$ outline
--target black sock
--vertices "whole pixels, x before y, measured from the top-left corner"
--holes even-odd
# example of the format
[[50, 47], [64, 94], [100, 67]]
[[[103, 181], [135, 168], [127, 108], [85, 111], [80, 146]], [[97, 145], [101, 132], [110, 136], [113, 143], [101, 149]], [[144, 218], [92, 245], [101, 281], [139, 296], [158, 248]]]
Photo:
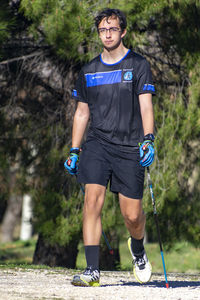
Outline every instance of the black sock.
[[144, 250], [144, 247], [143, 242], [144, 238], [143, 238], [139, 240], [132, 237], [131, 238], [131, 247], [133, 252], [135, 256], [139, 256], [139, 255], [143, 254]]
[[87, 263], [88, 268], [89, 267], [92, 267], [92, 269], [97, 270], [95, 269], [99, 270], [99, 245], [88, 245], [90, 246], [85, 246], [85, 255]]

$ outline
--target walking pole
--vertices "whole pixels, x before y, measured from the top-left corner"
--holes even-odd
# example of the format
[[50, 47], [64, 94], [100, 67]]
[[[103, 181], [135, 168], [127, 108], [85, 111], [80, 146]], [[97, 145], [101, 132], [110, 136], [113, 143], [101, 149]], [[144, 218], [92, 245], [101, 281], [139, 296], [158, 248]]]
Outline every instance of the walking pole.
[[152, 202], [153, 208], [153, 212], [156, 225], [158, 238], [162, 260], [163, 267], [165, 279], [166, 284], [166, 288], [169, 288], [169, 283], [168, 283], [166, 270], [163, 251], [161, 240], [159, 225], [158, 220], [156, 206], [153, 190], [149, 167], [147, 167], [147, 172], [148, 184], [150, 191]]
[[102, 234], [106, 243], [107, 246], [109, 250], [109, 253], [112, 255], [114, 255], [114, 251], [111, 247], [106, 236], [105, 232], [102, 230]]
[[[107, 246], [109, 250], [109, 253], [112, 255], [114, 255], [114, 251], [110, 245], [106, 236], [105, 232], [102, 230], [102, 234], [106, 243]], [[82, 185], [80, 183], [80, 188], [83, 194], [84, 195], [85, 195], [85, 191]]]

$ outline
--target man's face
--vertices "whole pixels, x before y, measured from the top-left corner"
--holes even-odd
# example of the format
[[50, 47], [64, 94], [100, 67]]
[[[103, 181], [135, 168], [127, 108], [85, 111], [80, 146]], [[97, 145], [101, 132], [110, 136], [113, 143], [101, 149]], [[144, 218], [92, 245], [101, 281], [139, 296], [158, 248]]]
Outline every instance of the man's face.
[[114, 17], [109, 17], [111, 18], [104, 18], [100, 23], [98, 27], [98, 30], [99, 36], [103, 44], [104, 48], [105, 48], [109, 51], [116, 49], [120, 44], [122, 39], [125, 35], [126, 34], [126, 30], [123, 31], [125, 32], [122, 32], [120, 27], [118, 18]]

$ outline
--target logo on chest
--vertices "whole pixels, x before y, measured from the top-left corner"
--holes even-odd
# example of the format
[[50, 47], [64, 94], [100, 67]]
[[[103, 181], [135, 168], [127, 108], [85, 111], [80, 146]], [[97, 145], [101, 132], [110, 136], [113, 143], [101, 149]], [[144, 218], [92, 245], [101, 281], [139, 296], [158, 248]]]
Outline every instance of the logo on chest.
[[131, 70], [123, 70], [123, 82], [132, 82], [133, 80], [133, 69], [129, 69]]

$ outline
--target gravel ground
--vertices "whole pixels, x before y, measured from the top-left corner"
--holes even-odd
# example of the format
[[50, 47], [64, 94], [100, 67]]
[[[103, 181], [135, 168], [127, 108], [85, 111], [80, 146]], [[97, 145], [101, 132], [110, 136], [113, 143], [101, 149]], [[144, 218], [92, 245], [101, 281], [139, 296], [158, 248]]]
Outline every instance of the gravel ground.
[[0, 300], [36, 300], [44, 300], [46, 299], [51, 300], [55, 299], [60, 300], [70, 299], [68, 300], [80, 299], [95, 300], [93, 299], [114, 300], [122, 299], [125, 300], [131, 299], [144, 300], [152, 299], [150, 300], [200, 300], [200, 274], [193, 275], [177, 274], [168, 274], [169, 289], [167, 289], [165, 285], [164, 274], [153, 274], [152, 279], [148, 284], [142, 285], [136, 282], [131, 272], [101, 272], [101, 287], [73, 287], [70, 282], [72, 277], [77, 271], [71, 270], [66, 270], [48, 269], [44, 270], [38, 269], [0, 269]]

